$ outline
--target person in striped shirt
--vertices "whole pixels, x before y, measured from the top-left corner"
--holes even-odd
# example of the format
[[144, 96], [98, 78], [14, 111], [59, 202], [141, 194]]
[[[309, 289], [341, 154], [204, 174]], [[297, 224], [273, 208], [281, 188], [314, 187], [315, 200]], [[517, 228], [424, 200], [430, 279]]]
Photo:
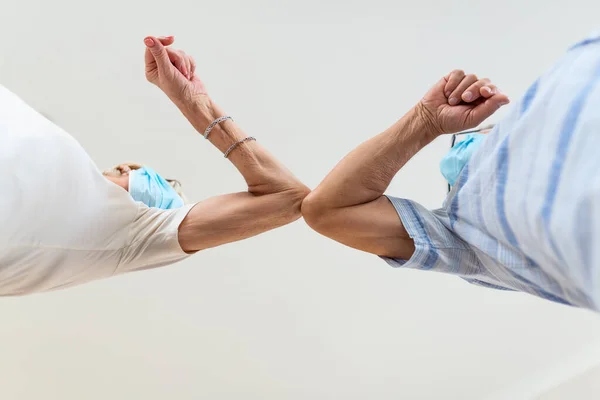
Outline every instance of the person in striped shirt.
[[571, 48], [547, 71], [537, 79], [501, 122], [497, 124], [466, 164], [441, 208], [431, 211], [410, 200], [383, 195], [391, 180], [410, 158], [438, 136], [476, 127], [509, 100], [487, 80], [455, 70], [443, 78], [401, 119], [390, 128], [359, 146], [344, 159], [303, 202], [302, 213], [308, 224], [316, 231], [348, 246], [380, 256], [392, 266], [449, 273], [460, 277], [471, 283], [491, 288], [525, 292], [556, 302], [596, 310], [600, 303], [600, 246], [595, 245], [600, 236], [600, 35], [595, 34]]

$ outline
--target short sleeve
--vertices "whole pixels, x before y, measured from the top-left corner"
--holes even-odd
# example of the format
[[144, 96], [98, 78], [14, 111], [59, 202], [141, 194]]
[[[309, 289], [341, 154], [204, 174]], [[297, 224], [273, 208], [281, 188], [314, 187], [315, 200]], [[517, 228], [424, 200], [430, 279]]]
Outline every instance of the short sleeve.
[[181, 247], [178, 235], [180, 225], [194, 205], [187, 205], [181, 208], [169, 210], [164, 210], [156, 208], [150, 208], [138, 202], [139, 208], [137, 216], [131, 224], [129, 236], [129, 244], [123, 250], [122, 256], [115, 274], [119, 274], [134, 271], [155, 268], [175, 263], [187, 258], [190, 254], [185, 253]]
[[443, 211], [431, 211], [412, 201], [388, 196], [388, 198], [395, 208], [409, 236], [414, 240], [415, 250], [410, 260], [405, 260], [382, 257], [390, 266], [426, 270], [433, 270], [448, 273], [465, 277], [478, 275], [480, 269], [478, 257], [469, 246], [455, 234], [449, 230], [443, 222], [445, 214]]

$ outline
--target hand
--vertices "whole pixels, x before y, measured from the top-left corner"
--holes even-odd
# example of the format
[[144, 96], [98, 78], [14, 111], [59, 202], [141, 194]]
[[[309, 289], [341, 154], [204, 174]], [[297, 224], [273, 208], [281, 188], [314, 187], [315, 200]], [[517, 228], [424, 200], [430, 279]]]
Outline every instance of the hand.
[[196, 64], [193, 58], [187, 55], [182, 51], [167, 47], [174, 43], [174, 37], [171, 36], [158, 38], [150, 36], [143, 39], [146, 46], [145, 57], [145, 70], [147, 80], [157, 86], [178, 106], [183, 106], [203, 98], [207, 98], [207, 93], [203, 83], [196, 75]]
[[442, 134], [453, 133], [476, 127], [498, 110], [502, 106], [509, 103], [509, 98], [487, 79], [479, 79], [474, 74], [466, 75], [462, 70], [455, 70], [444, 77], [432, 88], [427, 92], [417, 107], [424, 121], [430, 128], [434, 137]]

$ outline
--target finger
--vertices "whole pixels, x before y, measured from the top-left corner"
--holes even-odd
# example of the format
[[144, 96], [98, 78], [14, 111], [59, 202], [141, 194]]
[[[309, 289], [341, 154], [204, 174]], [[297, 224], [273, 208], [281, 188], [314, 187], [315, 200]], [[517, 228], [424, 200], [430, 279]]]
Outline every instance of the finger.
[[[147, 67], [151, 67], [153, 63], [155, 63], [154, 57], [152, 55], [149, 48], [147, 47], [146, 46], [145, 55], [145, 62]], [[169, 46], [173, 44], [175, 39], [174, 36], [167, 36], [165, 37], [160, 37], [156, 38], [164, 45], [162, 46]]]
[[174, 36], [162, 36], [164, 37], [160, 37], [156, 38], [164, 45], [162, 46], [169, 46], [173, 44], [175, 40]]
[[146, 47], [144, 56], [146, 69], [147, 73], [150, 69], [155, 69], [155, 60], [149, 48]]
[[189, 58], [184, 51], [178, 50], [178, 55], [181, 60], [181, 64], [183, 65], [183, 69], [182, 74], [188, 79], [189, 79], [191, 67], [189, 62]]
[[182, 56], [180, 51], [175, 50], [171, 49], [167, 49], [167, 53], [170, 61], [177, 69], [182, 75], [186, 76], [188, 72], [185, 62], [184, 57]]
[[452, 93], [463, 79], [465, 75], [464, 71], [460, 70], [454, 70], [448, 74], [445, 78], [447, 82], [444, 89], [444, 93], [447, 99]]
[[189, 57], [183, 50], [179, 50], [179, 57], [181, 57], [181, 62], [183, 65], [184, 72], [181, 73], [188, 79], [190, 79], [190, 71], [191, 69]]
[[195, 76], [196, 68], [196, 63], [193, 57], [190, 56], [189, 58], [190, 60], [190, 69], [191, 67], [190, 74], [190, 78], [192, 78]]
[[456, 105], [460, 103], [462, 95], [465, 91], [468, 88], [478, 80], [477, 76], [473, 74], [470, 74], [465, 76], [451, 94], [448, 99], [448, 103], [451, 105]]
[[[157, 38], [151, 36], [144, 38], [144, 42], [150, 54], [156, 63], [159, 70], [165, 70], [171, 67], [171, 63], [165, 47]], [[147, 62], [148, 61], [149, 57], [146, 57]]]
[[478, 99], [482, 96], [481, 89], [486, 86], [490, 84], [490, 79], [479, 79], [479, 80], [466, 89], [461, 96], [462, 101], [469, 103], [474, 101]]
[[498, 109], [505, 105], [509, 104], [510, 101], [506, 95], [502, 93], [497, 93], [472, 109], [469, 118], [469, 125], [476, 126], [480, 124], [490, 116], [495, 113]]
[[191, 57], [186, 54], [183, 51], [182, 54], [186, 68], [186, 74], [184, 74], [188, 80], [191, 78], [191, 64], [190, 59]]
[[499, 93], [499, 90], [495, 85], [491, 84], [487, 84], [480, 89], [480, 93], [482, 97], [487, 98], [489, 98], [498, 93]]

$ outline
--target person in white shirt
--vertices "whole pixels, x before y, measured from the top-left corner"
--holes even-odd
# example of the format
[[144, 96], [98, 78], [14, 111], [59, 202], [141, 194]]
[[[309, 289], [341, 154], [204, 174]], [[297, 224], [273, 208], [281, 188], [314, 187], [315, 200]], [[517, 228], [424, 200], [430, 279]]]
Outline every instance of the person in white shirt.
[[206, 135], [211, 143], [226, 155], [243, 176], [247, 184], [247, 191], [209, 198], [196, 204], [186, 204], [179, 194], [149, 167], [120, 170], [123, 176], [101, 173], [85, 151], [73, 138], [31, 108], [7, 89], [0, 85], [0, 164], [7, 173], [0, 175], [0, 221], [0, 296], [22, 295], [59, 289], [127, 272], [158, 267], [177, 262], [198, 251], [247, 238], [292, 222], [300, 217], [300, 204], [310, 190], [252, 138], [248, 137], [209, 97], [203, 84], [195, 73], [194, 59], [171, 48], [173, 37], [146, 37], [146, 78], [161, 89], [199, 132]]

